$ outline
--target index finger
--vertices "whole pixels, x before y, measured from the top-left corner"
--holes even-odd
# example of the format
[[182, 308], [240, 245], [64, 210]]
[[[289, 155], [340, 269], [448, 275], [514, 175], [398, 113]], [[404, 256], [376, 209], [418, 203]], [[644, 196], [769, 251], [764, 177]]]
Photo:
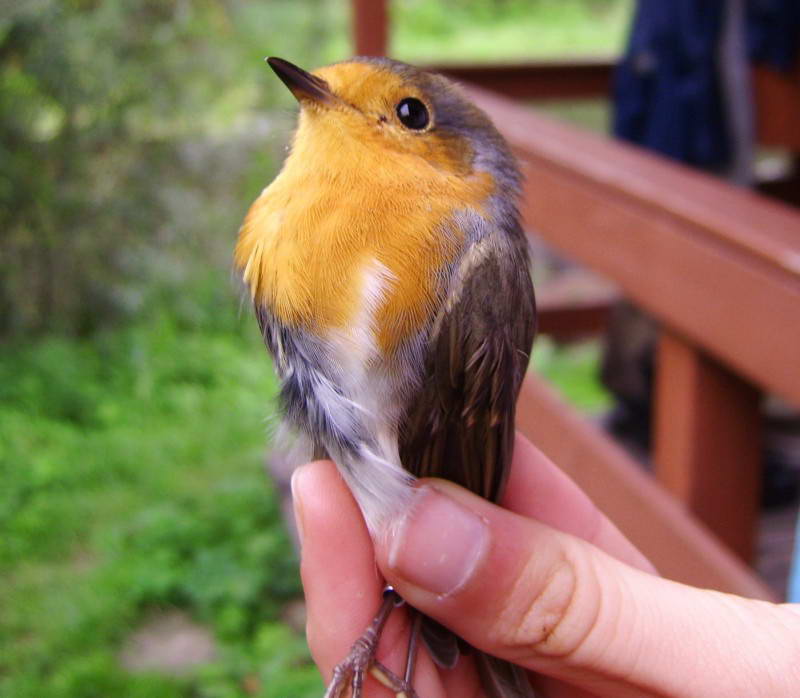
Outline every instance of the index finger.
[[587, 541], [613, 557], [631, 566], [646, 572], [657, 573], [656, 569], [646, 558], [594, 504], [573, 480], [562, 471], [524, 436], [518, 432], [516, 436], [514, 455], [508, 481], [500, 505], [505, 508]]

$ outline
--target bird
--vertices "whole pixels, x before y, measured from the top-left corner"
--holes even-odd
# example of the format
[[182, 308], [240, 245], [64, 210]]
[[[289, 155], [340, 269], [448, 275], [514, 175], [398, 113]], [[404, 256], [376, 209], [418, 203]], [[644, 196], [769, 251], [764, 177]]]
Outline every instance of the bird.
[[[330, 457], [358, 503], [373, 540], [410, 506], [417, 478], [446, 478], [490, 500], [499, 501], [511, 465], [516, 401], [528, 364], [536, 327], [536, 313], [528, 247], [517, 207], [522, 177], [512, 152], [487, 115], [471, 102], [461, 87], [444, 76], [387, 58], [356, 57], [308, 72], [286, 60], [270, 56], [267, 63], [299, 102], [298, 124], [281, 171], [249, 208], [239, 231], [233, 259], [251, 295], [257, 320], [279, 381], [284, 431], [291, 434], [299, 462]], [[375, 675], [399, 696], [413, 696], [414, 661], [418, 647], [425, 646], [438, 666], [451, 669], [465, 652], [475, 658], [487, 697], [528, 698], [534, 695], [523, 669], [475, 650], [434, 621], [414, 611], [404, 677], [394, 674], [375, 657], [382, 624], [402, 599], [389, 586], [373, 622], [336, 669], [324, 696], [362, 698], [366, 675]]]

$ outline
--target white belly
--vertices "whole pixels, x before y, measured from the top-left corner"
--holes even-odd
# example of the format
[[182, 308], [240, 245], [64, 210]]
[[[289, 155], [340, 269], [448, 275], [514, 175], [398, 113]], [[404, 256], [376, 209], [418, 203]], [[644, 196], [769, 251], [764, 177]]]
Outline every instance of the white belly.
[[337, 413], [356, 416], [358, 430], [371, 436], [370, 442], [362, 440], [357, 454], [341, 453], [328, 449], [358, 502], [371, 533], [376, 534], [383, 526], [385, 521], [406, 506], [411, 495], [412, 478], [403, 468], [399, 458], [398, 439], [398, 422], [405, 407], [403, 400], [408, 391], [407, 378], [398, 375], [397, 368], [388, 364], [378, 346], [375, 319], [392, 281], [392, 273], [375, 259], [363, 268], [360, 310], [347, 327], [332, 330], [325, 339], [330, 359], [335, 368], [336, 382], [344, 396], [320, 396], [321, 400], [341, 404], [326, 404], [326, 410], [333, 415]]

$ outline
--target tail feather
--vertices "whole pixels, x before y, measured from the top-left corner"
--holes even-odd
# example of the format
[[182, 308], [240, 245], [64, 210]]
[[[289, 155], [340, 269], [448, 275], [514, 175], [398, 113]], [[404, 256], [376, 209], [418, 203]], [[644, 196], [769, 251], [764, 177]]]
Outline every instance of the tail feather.
[[439, 666], [446, 669], [452, 669], [457, 663], [461, 653], [458, 638], [449, 630], [429, 617], [423, 617], [421, 629], [421, 636], [424, 643], [435, 663]]
[[536, 694], [530, 684], [526, 671], [520, 667], [477, 650], [471, 647], [445, 627], [428, 617], [424, 617], [421, 629], [421, 637], [435, 663], [442, 668], [449, 669], [455, 667], [461, 654], [467, 654], [474, 657], [481, 681], [487, 698], [536, 698]]
[[520, 667], [516, 665], [481, 652], [475, 652], [475, 660], [484, 689], [488, 698], [536, 698], [536, 694], [530, 684], [526, 671]]

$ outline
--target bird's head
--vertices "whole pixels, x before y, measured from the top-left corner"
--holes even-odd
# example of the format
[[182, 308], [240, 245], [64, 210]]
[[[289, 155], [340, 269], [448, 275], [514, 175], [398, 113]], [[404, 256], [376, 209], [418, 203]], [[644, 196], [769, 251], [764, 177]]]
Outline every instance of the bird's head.
[[301, 104], [301, 113], [293, 148], [305, 159], [324, 161], [338, 151], [345, 151], [354, 165], [353, 153], [367, 148], [373, 156], [393, 164], [404, 163], [411, 169], [428, 166], [445, 175], [464, 177], [479, 173], [489, 174], [498, 188], [515, 190], [519, 181], [516, 167], [505, 143], [485, 114], [471, 103], [457, 86], [444, 77], [393, 60], [381, 58], [356, 58], [308, 72], [280, 58], [269, 58], [268, 63]]

